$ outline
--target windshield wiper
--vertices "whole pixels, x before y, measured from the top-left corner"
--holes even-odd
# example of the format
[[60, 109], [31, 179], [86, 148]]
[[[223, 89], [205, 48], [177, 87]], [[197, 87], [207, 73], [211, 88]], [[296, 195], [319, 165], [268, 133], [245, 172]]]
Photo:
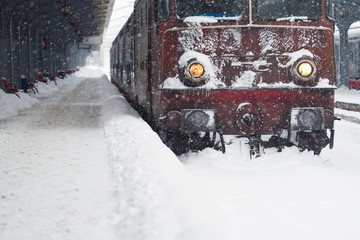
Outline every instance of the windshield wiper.
[[237, 17], [237, 15], [236, 14], [220, 13], [197, 13], [196, 16], [206, 16], [218, 18], [231, 17]]
[[306, 16], [293, 16], [289, 17], [277, 18], [276, 21], [286, 21], [290, 22], [301, 21], [309, 21], [309, 18]]

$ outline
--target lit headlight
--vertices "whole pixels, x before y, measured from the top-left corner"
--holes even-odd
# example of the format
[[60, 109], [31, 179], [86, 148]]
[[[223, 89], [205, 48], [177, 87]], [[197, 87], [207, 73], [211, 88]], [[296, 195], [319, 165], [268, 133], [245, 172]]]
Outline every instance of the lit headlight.
[[317, 72], [317, 67], [315, 63], [312, 59], [308, 58], [302, 58], [296, 62], [293, 66], [292, 71], [297, 81], [296, 84], [303, 85], [313, 85], [315, 84], [313, 80], [315, 79]]
[[184, 83], [187, 85], [190, 86], [200, 86], [205, 84], [205, 69], [203, 65], [199, 62], [197, 61], [193, 61], [192, 63], [191, 61], [185, 69], [185, 76], [188, 81]]
[[200, 78], [204, 73], [204, 67], [199, 63], [194, 63], [189, 67], [189, 71], [191, 75], [195, 78]]
[[300, 64], [298, 68], [298, 71], [301, 76], [306, 77], [310, 76], [313, 71], [313, 68], [311, 64], [307, 62], [304, 62]]

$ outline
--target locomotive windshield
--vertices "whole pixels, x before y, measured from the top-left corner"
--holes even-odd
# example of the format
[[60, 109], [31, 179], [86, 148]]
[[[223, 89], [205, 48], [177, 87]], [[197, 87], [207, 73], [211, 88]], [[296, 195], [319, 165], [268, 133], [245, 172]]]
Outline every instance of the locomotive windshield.
[[243, 0], [196, 0], [198, 1], [192, 0], [176, 0], [176, 6], [177, 16], [181, 19], [191, 16], [199, 16], [222, 17], [237, 17], [241, 15], [242, 11], [242, 4]]
[[322, 12], [322, 0], [257, 0], [257, 14], [260, 18], [264, 19], [273, 20], [308, 20], [306, 19], [312, 20], [316, 20], [320, 19]]

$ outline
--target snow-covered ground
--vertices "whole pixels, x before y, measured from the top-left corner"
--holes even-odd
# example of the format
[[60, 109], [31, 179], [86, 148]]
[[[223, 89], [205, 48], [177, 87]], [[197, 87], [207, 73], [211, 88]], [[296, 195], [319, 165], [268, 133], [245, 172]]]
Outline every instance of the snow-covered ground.
[[341, 86], [336, 90], [335, 99], [337, 101], [351, 103], [360, 104], [360, 90], [354, 90], [356, 89], [350, 90], [343, 86]]
[[[319, 157], [307, 152], [300, 153], [296, 148], [286, 148], [281, 154], [270, 148], [261, 158], [250, 160], [241, 158], [238, 138], [227, 137], [226, 142], [232, 141], [225, 154], [209, 149], [196, 153], [189, 153], [178, 158], [162, 144], [159, 138], [131, 107], [99, 70], [88, 68], [67, 79], [58, 81], [58, 86], [53, 85], [39, 86], [40, 95], [21, 95], [21, 99], [0, 91], [0, 145], [0, 240], [79, 239], [167, 240], [230, 239], [262, 240], [267, 239], [286, 240], [290, 239], [317, 240], [360, 239], [360, 161], [356, 154], [360, 143], [360, 125], [345, 121], [336, 122], [335, 149], [325, 149]], [[335, 98], [346, 100], [349, 95], [355, 101], [360, 92], [340, 89]]]

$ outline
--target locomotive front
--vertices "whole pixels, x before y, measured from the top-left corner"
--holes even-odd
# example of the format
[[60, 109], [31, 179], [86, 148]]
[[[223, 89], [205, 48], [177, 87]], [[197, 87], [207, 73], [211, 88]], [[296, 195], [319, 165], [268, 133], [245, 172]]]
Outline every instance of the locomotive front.
[[222, 141], [222, 135], [235, 135], [248, 138], [252, 153], [258, 155], [262, 146], [274, 146], [280, 149], [285, 145], [295, 144], [302, 150], [313, 150], [317, 155], [328, 144], [332, 147], [333, 138], [335, 74], [334, 56], [333, 23], [330, 17], [332, 7], [330, 1], [314, 0], [297, 1], [293, 0], [203, 0], [199, 1], [185, 0], [175, 0], [169, 4], [163, 4], [167, 0], [163, 0], [159, 2], [159, 11], [165, 11], [168, 6], [168, 17], [160, 23], [161, 48], [160, 57], [161, 66], [160, 81], [157, 97], [158, 103], [154, 110], [163, 140], [176, 152], [181, 152], [185, 147], [200, 148], [214, 144], [209, 133], [219, 133]]

